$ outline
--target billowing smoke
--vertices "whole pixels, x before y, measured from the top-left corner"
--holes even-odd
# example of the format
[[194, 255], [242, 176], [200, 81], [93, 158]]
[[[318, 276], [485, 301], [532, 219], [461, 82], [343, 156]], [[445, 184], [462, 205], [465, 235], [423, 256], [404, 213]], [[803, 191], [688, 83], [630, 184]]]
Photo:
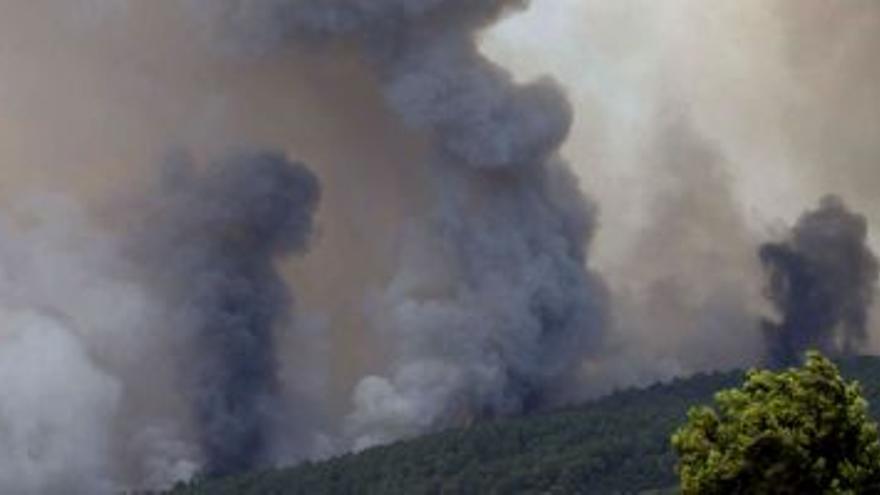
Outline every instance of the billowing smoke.
[[193, 475], [199, 456], [187, 446], [187, 421], [178, 406], [176, 394], [162, 387], [175, 379], [168, 365], [159, 307], [144, 287], [131, 281], [132, 266], [126, 262], [119, 239], [91, 221], [74, 200], [56, 195], [32, 195], [5, 207], [0, 228], [0, 313], [3, 323], [0, 332], [0, 444], [0, 492], [20, 494], [110, 494], [128, 486], [161, 486]]
[[[108, 494], [134, 488], [161, 488], [199, 472], [223, 474], [288, 458], [288, 445], [275, 445], [273, 440], [312, 442], [308, 432], [297, 431], [290, 421], [305, 418], [304, 409], [288, 411], [278, 354], [283, 333], [297, 332], [306, 324], [294, 315], [292, 298], [275, 265], [285, 254], [301, 253], [307, 248], [320, 192], [314, 174], [274, 152], [238, 153], [199, 169], [181, 152], [166, 161], [160, 184], [120, 203], [106, 226], [92, 221], [75, 200], [57, 195], [33, 195], [7, 205], [0, 220], [0, 311], [4, 322], [0, 335], [0, 436], [3, 440], [0, 492], [21, 494]], [[127, 223], [121, 231], [113, 224]]]
[[[77, 337], [59, 321], [31, 310], [4, 308], [0, 313], [4, 322], [0, 352], [0, 377], [4, 384], [0, 393], [0, 421], [3, 425], [0, 458], [4, 468], [0, 472], [0, 485], [7, 493], [39, 494], [88, 493], [108, 493], [114, 486], [106, 476], [112, 465], [110, 431], [107, 427], [113, 420], [121, 399], [121, 384], [96, 366]], [[68, 382], [76, 382], [77, 388], [70, 387]]]
[[275, 331], [292, 326], [292, 298], [275, 265], [282, 255], [305, 252], [313, 230], [313, 218], [320, 194], [317, 178], [301, 164], [288, 161], [281, 153], [245, 152], [215, 162], [199, 173], [187, 157], [179, 153], [167, 160], [162, 187], [147, 218], [146, 236], [139, 248], [149, 257], [147, 263], [167, 297], [178, 327], [187, 334], [181, 339], [190, 351], [181, 364], [194, 405], [194, 414], [205, 462], [205, 472], [210, 475], [228, 474], [271, 463], [274, 436], [278, 434], [282, 415], [275, 338]]
[[[20, 0], [7, 3], [0, 21], [0, 172], [0, 309], [5, 321], [0, 337], [0, 493], [105, 493], [166, 485], [200, 472], [219, 474], [331, 454], [493, 416], [521, 414], [625, 386], [711, 368], [754, 364], [766, 344], [789, 346], [781, 337], [763, 341], [757, 319], [762, 277], [755, 247], [773, 222], [790, 221], [821, 192], [837, 192], [876, 225], [877, 135], [877, 3], [812, 0], [744, 0], [733, 2], [626, 0], [184, 0], [169, 2]], [[765, 262], [778, 281], [792, 277], [783, 258], [820, 270], [815, 286], [851, 287], [818, 302], [847, 308], [842, 297], [860, 298], [839, 270], [806, 254], [837, 251], [799, 247], [794, 232]], [[868, 346], [867, 302], [859, 309], [840, 310], [829, 333], [808, 325], [809, 343], [839, 354]], [[154, 184], [155, 158], [174, 143], [193, 153], [170, 158], [160, 184]], [[30, 188], [63, 192], [70, 204], [34, 206]], [[788, 309], [781, 306], [768, 335], [785, 335]], [[301, 156], [320, 180], [320, 211], [316, 179], [283, 156]], [[508, 26], [552, 12], [553, 24]], [[239, 148], [280, 150], [208, 159]], [[596, 230], [596, 210], [581, 189], [603, 206], [605, 222]], [[547, 62], [566, 90], [541, 75]], [[32, 199], [13, 209], [13, 195]], [[506, 16], [529, 5], [532, 14]]]
[[779, 320], [765, 320], [762, 325], [766, 336], [770, 361], [777, 366], [796, 363], [807, 349], [816, 349], [831, 355], [850, 354], [864, 348], [868, 335], [868, 319], [870, 305], [873, 301], [878, 274], [878, 261], [867, 244], [867, 224], [864, 217], [849, 210], [838, 197], [828, 196], [823, 199], [818, 208], [802, 216], [786, 240], [761, 246], [759, 254], [768, 275], [767, 296], [779, 312]]
[[578, 192], [576, 181], [556, 155], [571, 125], [572, 113], [561, 90], [548, 79], [517, 87], [510, 75], [480, 55], [475, 35], [507, 8], [524, 4], [518, 1], [383, 1], [311, 1], [213, 2], [205, 9], [219, 9], [222, 21], [246, 40], [264, 42], [305, 41], [353, 43], [371, 62], [388, 106], [408, 127], [424, 135], [430, 144], [423, 163], [412, 163], [413, 167], [427, 166], [433, 194], [430, 217], [412, 228], [405, 240], [402, 266], [380, 302], [378, 322], [391, 336], [392, 363], [387, 376], [370, 376], [357, 385], [350, 425], [357, 448], [476, 418], [523, 413], [565, 400], [565, 388], [574, 383], [581, 360], [601, 341], [606, 299], [603, 285], [586, 267], [587, 246], [593, 231], [593, 208]]
[[[831, 2], [820, 0], [741, 0], [734, 2], [623, 0], [560, 0], [535, 4], [527, 14], [513, 16], [489, 36], [489, 53], [526, 78], [549, 71], [569, 89], [579, 117], [563, 152], [595, 160], [573, 160], [578, 173], [591, 179], [584, 184], [606, 215], [591, 258], [612, 289], [615, 308], [627, 307], [626, 320], [641, 313], [650, 315], [637, 333], [615, 327], [612, 340], [633, 333], [619, 353], [643, 359], [604, 357], [620, 365], [610, 379], [627, 382], [640, 361], [657, 370], [692, 370], [694, 365], [715, 367], [709, 362], [753, 364], [763, 345], [758, 325], [743, 325], [745, 332], [725, 332], [723, 341], [738, 350], [713, 360], [720, 340], [692, 332], [698, 316], [710, 307], [697, 305], [723, 285], [734, 290], [718, 301], [722, 307], [736, 307], [738, 294], [749, 293], [749, 307], [760, 302], [761, 273], [755, 249], [779, 223], [791, 224], [822, 195], [834, 192], [867, 218], [873, 250], [877, 251], [879, 156], [878, 64], [871, 62], [880, 45], [880, 3], [871, 1]], [[688, 162], [691, 148], [709, 144], [721, 161], [716, 167], [722, 174], [708, 174], [703, 166], [681, 173], [660, 168], [667, 160]], [[666, 137], [670, 113], [684, 115], [692, 143], [675, 151]], [[655, 198], [669, 188], [668, 183], [681, 184], [670, 202], [659, 205]], [[877, 326], [872, 324], [866, 330], [873, 335], [861, 352], [878, 352]], [[753, 308], [750, 313], [724, 316], [722, 322], [756, 320]], [[728, 197], [732, 215], [711, 218]], [[712, 267], [712, 276], [688, 276], [705, 263]], [[690, 204], [670, 219], [667, 204]], [[706, 176], [721, 176], [723, 183], [706, 185]], [[680, 240], [673, 233], [687, 225], [687, 238]], [[663, 275], [661, 290], [653, 290], [658, 275]], [[649, 371], [644, 379], [655, 380], [659, 373]], [[650, 244], [658, 233], [666, 243]], [[872, 305], [876, 323], [880, 305]], [[705, 234], [706, 248], [698, 246]]]

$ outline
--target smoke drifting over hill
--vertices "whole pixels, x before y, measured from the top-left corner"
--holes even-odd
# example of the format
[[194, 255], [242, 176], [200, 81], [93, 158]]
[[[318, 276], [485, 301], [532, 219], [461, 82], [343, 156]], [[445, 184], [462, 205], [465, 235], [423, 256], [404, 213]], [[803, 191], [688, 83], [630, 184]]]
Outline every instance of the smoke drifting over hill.
[[[585, 355], [599, 343], [604, 320], [605, 293], [601, 283], [586, 267], [586, 248], [593, 231], [593, 209], [572, 186], [571, 177], [555, 153], [567, 134], [572, 113], [560, 90], [548, 80], [517, 87], [508, 74], [478, 54], [474, 30], [489, 23], [505, 8], [518, 2], [490, 1], [472, 2], [255, 2], [208, 2], [195, 7], [219, 18], [211, 24], [228, 27], [243, 42], [282, 43], [312, 40], [321, 43], [352, 42], [372, 66], [389, 109], [428, 144], [423, 161], [410, 166], [426, 166], [432, 196], [427, 219], [415, 219], [419, 233], [404, 237], [403, 251], [443, 266], [439, 279], [419, 263], [401, 266], [383, 297], [392, 350], [390, 377], [370, 376], [357, 385], [351, 422], [357, 448], [456, 423], [463, 418], [479, 418], [526, 412], [559, 401]], [[277, 33], [268, 41], [258, 38], [262, 33]], [[361, 81], [349, 80], [338, 84], [363, 85]]]
[[[708, 369], [758, 363], [769, 352], [778, 363], [813, 345], [832, 353], [859, 352], [871, 346], [870, 306], [877, 271], [869, 234], [876, 226], [877, 143], [876, 68], [867, 60], [880, 46], [869, 25], [880, 17], [875, 3], [832, 4], [818, 0], [747, 0], [724, 6], [700, 1], [508, 0], [182, 0], [167, 2], [120, 0], [16, 0], [0, 21], [0, 100], [6, 120], [0, 123], [0, 315], [0, 491], [14, 493], [114, 493], [122, 489], [161, 487], [198, 473], [223, 474], [338, 453], [487, 418], [531, 413], [627, 385]], [[497, 58], [490, 57], [494, 25], [554, 6], [572, 17], [573, 31], [520, 33]], [[550, 58], [588, 56], [564, 66], [577, 79], [523, 78], [518, 66], [539, 64], [535, 46]], [[806, 214], [783, 241], [773, 242], [775, 226], [832, 191], [863, 217], [831, 199]], [[762, 261], [779, 319], [766, 322], [762, 340]], [[574, 51], [550, 43], [565, 32]], [[821, 33], [810, 26], [829, 19]]]
[[780, 313], [780, 321], [766, 320], [762, 323], [766, 336], [770, 362], [778, 366], [794, 364], [801, 358], [806, 350], [817, 349], [831, 355], [842, 355], [855, 353], [864, 348], [868, 335], [868, 318], [870, 305], [873, 301], [878, 275], [878, 260], [867, 244], [867, 229], [865, 217], [849, 211], [839, 198], [830, 196], [823, 199], [818, 209], [805, 214], [793, 229], [789, 239], [779, 243], [768, 243], [760, 247], [760, 258], [768, 273], [767, 296]]
[[306, 250], [312, 230], [312, 219], [320, 195], [316, 178], [303, 165], [291, 163], [281, 154], [263, 152], [239, 154], [210, 165], [205, 172], [199, 174], [184, 156], [171, 157], [166, 165], [163, 189], [155, 197], [139, 250], [143, 251], [163, 291], [167, 293], [169, 307], [186, 335], [181, 339], [189, 349], [184, 379], [192, 382], [187, 395], [193, 397], [195, 419], [208, 474], [220, 475], [254, 468], [270, 461], [271, 445], [283, 412], [279, 395], [278, 363], [274, 333], [290, 316], [293, 306], [291, 293], [273, 263], [282, 255]]

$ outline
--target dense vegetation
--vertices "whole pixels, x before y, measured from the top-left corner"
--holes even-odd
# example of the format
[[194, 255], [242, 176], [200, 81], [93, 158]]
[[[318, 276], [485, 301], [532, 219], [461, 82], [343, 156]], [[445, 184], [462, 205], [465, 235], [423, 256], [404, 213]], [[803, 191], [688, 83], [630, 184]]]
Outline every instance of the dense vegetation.
[[800, 495], [804, 494], [851, 495], [880, 493], [880, 441], [876, 424], [870, 417], [858, 383], [845, 381], [833, 363], [814, 351], [802, 367], [780, 371], [750, 371], [741, 387], [724, 390], [716, 394], [714, 406], [699, 406], [691, 409], [687, 423], [673, 435], [672, 444], [679, 457], [680, 486], [683, 495]]
[[[624, 391], [582, 406], [550, 414], [475, 425], [469, 428], [444, 432], [319, 463], [311, 463], [292, 468], [253, 473], [230, 479], [195, 482], [177, 487], [172, 495], [230, 495], [407, 494], [633, 494], [663, 493], [678, 482], [673, 468], [676, 460], [670, 445], [670, 436], [685, 421], [688, 409], [695, 405], [709, 403], [717, 390], [741, 385], [743, 378], [742, 372], [701, 375], [641, 390]], [[871, 412], [876, 418], [880, 412], [880, 358], [854, 358], [840, 364], [843, 376], [861, 381], [865, 398], [872, 404]]]

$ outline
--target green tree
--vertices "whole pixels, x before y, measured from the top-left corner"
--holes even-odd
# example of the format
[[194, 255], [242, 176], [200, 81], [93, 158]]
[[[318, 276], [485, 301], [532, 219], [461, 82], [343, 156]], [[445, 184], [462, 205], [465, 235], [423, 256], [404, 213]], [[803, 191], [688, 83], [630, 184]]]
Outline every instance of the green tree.
[[672, 444], [679, 457], [677, 468], [683, 495], [758, 494], [880, 494], [880, 444], [876, 425], [869, 420], [867, 406], [857, 382], [845, 382], [834, 364], [816, 352], [810, 352], [804, 366], [780, 372], [751, 370], [741, 388], [719, 392], [715, 397], [717, 410], [707, 407], [692, 408], [687, 423], [672, 436]]

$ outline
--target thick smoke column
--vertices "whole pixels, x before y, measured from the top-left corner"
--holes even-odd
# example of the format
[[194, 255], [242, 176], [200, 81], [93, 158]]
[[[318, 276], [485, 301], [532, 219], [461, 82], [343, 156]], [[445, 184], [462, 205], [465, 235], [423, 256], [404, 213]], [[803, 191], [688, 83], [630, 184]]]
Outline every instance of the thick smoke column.
[[816, 349], [835, 355], [857, 352], [866, 342], [868, 314], [878, 276], [878, 264], [875, 256], [867, 245], [867, 226], [865, 218], [848, 210], [838, 197], [828, 196], [822, 200], [818, 209], [808, 212], [800, 219], [787, 240], [779, 243], [769, 243], [762, 246], [759, 254], [768, 274], [767, 296], [782, 316], [780, 321], [767, 320], [763, 322], [771, 363], [778, 365], [787, 365], [796, 362], [806, 349]]
[[569, 130], [573, 114], [561, 90], [548, 79], [517, 87], [510, 75], [484, 58], [478, 50], [476, 34], [510, 7], [524, 6], [527, 2], [502, 0], [261, 1], [247, 2], [232, 0], [224, 2], [196, 2], [196, 6], [218, 16], [222, 24], [259, 48], [303, 41], [355, 47], [371, 62], [390, 110], [428, 141], [426, 164], [431, 181], [434, 203], [432, 217], [413, 227], [404, 242], [402, 265], [382, 301], [378, 325], [390, 334], [395, 350], [389, 377], [367, 377], [355, 390], [356, 409], [349, 421], [357, 446], [369, 445], [474, 418], [521, 413], [564, 399], [566, 387], [574, 382], [581, 360], [598, 341], [604, 321], [604, 286], [586, 267], [586, 248], [594, 227], [594, 208], [579, 193], [576, 181], [556, 155]]
[[241, 471], [269, 461], [272, 447], [271, 440], [281, 413], [273, 331], [290, 317], [291, 296], [286, 285], [277, 272], [274, 262], [283, 254], [304, 252], [313, 229], [312, 220], [320, 195], [316, 178], [301, 164], [289, 162], [283, 155], [270, 153], [244, 153], [212, 164], [199, 174], [182, 155], [168, 161], [165, 190], [158, 199], [152, 220], [151, 240], [144, 246], [159, 265], [157, 275], [168, 293], [192, 351], [184, 360], [191, 376], [191, 392], [194, 397], [194, 413], [208, 474], [216, 475]]

